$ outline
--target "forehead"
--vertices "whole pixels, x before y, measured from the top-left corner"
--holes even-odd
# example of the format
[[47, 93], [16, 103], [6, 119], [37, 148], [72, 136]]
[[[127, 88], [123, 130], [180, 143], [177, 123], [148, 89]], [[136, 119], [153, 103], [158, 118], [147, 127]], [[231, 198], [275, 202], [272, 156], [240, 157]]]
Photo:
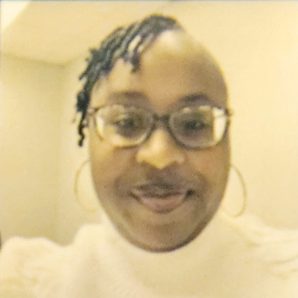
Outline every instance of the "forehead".
[[178, 104], [185, 99], [194, 98], [203, 98], [212, 104], [220, 106], [226, 106], [227, 91], [225, 83], [222, 75], [218, 67], [210, 55], [204, 49], [185, 33], [169, 31], [160, 35], [141, 56], [140, 65], [139, 69], [135, 72], [131, 72], [132, 66], [122, 60], [118, 60], [110, 74], [94, 87], [91, 97], [92, 105], [102, 105], [117, 100], [124, 100], [139, 101], [162, 111], [167, 109], [174, 105]]

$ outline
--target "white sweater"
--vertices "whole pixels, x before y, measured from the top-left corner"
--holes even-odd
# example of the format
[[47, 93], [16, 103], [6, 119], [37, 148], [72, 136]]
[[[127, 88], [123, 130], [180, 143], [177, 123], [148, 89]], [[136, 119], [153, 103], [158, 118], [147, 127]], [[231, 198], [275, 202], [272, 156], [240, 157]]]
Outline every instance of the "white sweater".
[[0, 261], [0, 298], [144, 298], [298, 298], [298, 231], [280, 231], [267, 227], [253, 216], [243, 216], [237, 219], [228, 217], [219, 213], [199, 236], [187, 246], [169, 253], [150, 253], [135, 247], [125, 241], [105, 219], [102, 224], [83, 226], [72, 245], [65, 247], [59, 246], [45, 239], [26, 240], [21, 238], [15, 238], [7, 242], [2, 251]]

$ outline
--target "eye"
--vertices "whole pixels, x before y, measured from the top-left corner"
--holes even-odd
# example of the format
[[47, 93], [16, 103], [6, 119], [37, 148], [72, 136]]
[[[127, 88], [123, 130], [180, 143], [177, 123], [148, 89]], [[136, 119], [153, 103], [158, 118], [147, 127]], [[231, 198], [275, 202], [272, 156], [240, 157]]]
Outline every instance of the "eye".
[[188, 142], [196, 140], [201, 139], [212, 132], [212, 127], [213, 123], [209, 113], [205, 113], [205, 112], [198, 109], [190, 108], [186, 108], [173, 114], [169, 122], [170, 127], [172, 131], [176, 138], [183, 142]]
[[182, 121], [181, 121], [180, 125], [183, 130], [194, 131], [204, 128], [207, 126], [201, 119], [186, 119]]
[[120, 117], [119, 118], [119, 119], [114, 121], [114, 125], [115, 125], [122, 128], [127, 129], [133, 129], [138, 126], [138, 122], [136, 118], [130, 115], [124, 115]]
[[128, 114], [123, 114], [119, 115], [114, 119], [112, 124], [115, 129], [116, 133], [120, 134], [120, 135], [129, 137], [134, 135], [140, 131], [144, 129], [144, 121], [141, 116], [135, 113], [126, 113]]
[[190, 135], [192, 134], [196, 134], [204, 130], [209, 127], [208, 123], [201, 118], [203, 117], [198, 117], [198, 115], [184, 115], [184, 117], [179, 118], [181, 119], [176, 119], [175, 128], [182, 134], [186, 134]]

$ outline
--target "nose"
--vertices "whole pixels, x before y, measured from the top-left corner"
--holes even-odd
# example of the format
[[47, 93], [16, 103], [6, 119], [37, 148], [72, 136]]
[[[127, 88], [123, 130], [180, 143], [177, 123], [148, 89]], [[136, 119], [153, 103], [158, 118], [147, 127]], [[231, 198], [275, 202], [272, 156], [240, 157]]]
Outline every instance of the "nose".
[[184, 153], [182, 148], [179, 148], [168, 132], [161, 128], [159, 128], [154, 131], [150, 137], [144, 144], [140, 146], [139, 150], [138, 150], [136, 158], [138, 163], [146, 163], [158, 169], [163, 169], [175, 163], [180, 164], [184, 162], [185, 158]]

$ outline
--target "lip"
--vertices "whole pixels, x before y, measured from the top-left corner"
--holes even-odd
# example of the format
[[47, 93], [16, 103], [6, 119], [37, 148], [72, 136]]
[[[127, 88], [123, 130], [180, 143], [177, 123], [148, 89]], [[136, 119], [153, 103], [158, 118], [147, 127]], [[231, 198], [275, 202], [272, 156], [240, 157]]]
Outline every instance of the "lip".
[[145, 185], [137, 187], [132, 189], [131, 193], [134, 198], [145, 207], [155, 213], [168, 213], [176, 209], [182, 205], [186, 199], [189, 192], [187, 189], [183, 189], [171, 186], [172, 185], [160, 185], [153, 184], [151, 185]]

